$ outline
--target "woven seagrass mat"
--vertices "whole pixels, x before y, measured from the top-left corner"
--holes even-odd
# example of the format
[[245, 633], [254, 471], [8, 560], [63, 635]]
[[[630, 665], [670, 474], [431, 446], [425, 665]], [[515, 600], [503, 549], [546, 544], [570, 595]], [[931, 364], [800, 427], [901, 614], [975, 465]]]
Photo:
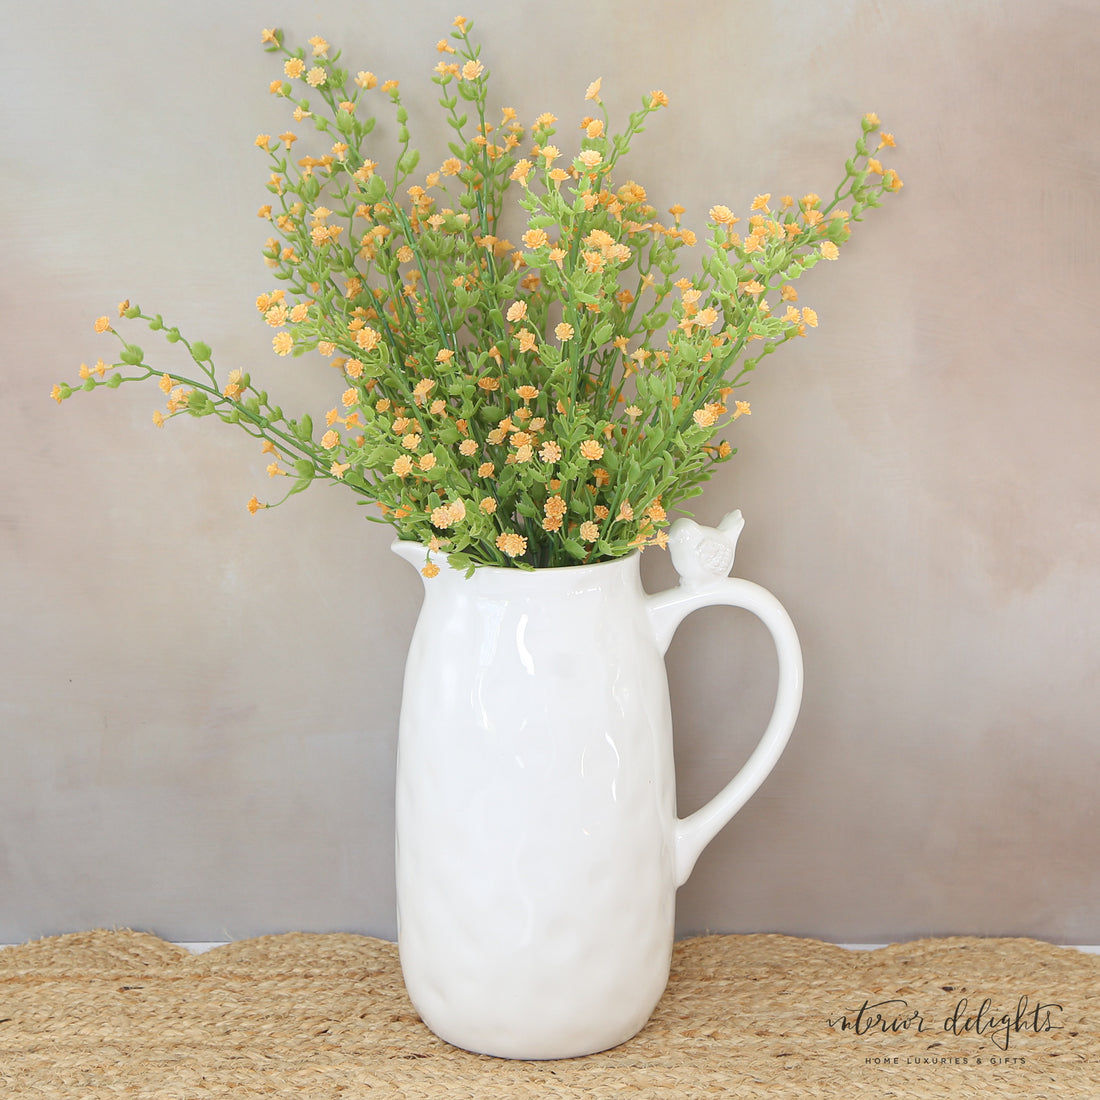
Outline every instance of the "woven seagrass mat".
[[1100, 958], [1026, 939], [945, 938], [856, 952], [809, 940], [773, 935], [704, 936], [677, 943], [669, 988], [649, 1024], [636, 1038], [609, 1052], [568, 1061], [513, 1062], [460, 1052], [437, 1039], [421, 1025], [403, 990], [395, 944], [346, 934], [286, 934], [239, 942], [196, 956], [150, 935], [129, 931], [97, 931], [49, 938], [0, 951], [0, 1097], [7, 1098], [317, 1098], [587, 1098], [703, 1097], [848, 1098], [1100, 1098]]

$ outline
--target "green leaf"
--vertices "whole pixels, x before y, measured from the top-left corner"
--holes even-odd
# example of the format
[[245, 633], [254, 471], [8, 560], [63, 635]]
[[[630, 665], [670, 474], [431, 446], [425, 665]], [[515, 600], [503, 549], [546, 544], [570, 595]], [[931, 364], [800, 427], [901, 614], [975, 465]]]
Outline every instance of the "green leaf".
[[142, 363], [143, 359], [143, 351], [139, 346], [131, 344], [127, 344], [119, 355], [122, 362], [128, 365], [137, 365]]
[[307, 414], [299, 420], [293, 423], [292, 428], [296, 437], [303, 442], [311, 442], [313, 429], [311, 417]]
[[211, 349], [205, 342], [197, 341], [191, 344], [191, 354], [196, 362], [205, 362], [210, 360], [212, 355]]

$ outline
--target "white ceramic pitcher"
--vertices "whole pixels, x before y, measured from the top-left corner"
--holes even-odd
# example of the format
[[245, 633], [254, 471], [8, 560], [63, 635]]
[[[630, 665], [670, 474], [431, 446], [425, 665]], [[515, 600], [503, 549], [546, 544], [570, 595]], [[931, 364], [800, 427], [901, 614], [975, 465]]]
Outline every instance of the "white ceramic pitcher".
[[[638, 555], [590, 566], [535, 570], [482, 567], [468, 579], [439, 557], [441, 573], [425, 582], [425, 598], [408, 655], [400, 727], [396, 803], [399, 951], [407, 991], [426, 1026], [446, 1041], [472, 1051], [522, 1060], [573, 1057], [606, 1049], [629, 1039], [647, 1022], [667, 983], [673, 941], [675, 891], [687, 879], [702, 849], [753, 793], [778, 760], [796, 719], [802, 692], [802, 656], [791, 620], [775, 598], [756, 584], [729, 577], [741, 515], [735, 512], [714, 530], [681, 519], [671, 530], [671, 545], [681, 584], [655, 596], [641, 588]], [[774, 711], [762, 739], [743, 768], [715, 798], [683, 820], [676, 815], [671, 718], [663, 655], [680, 620], [698, 608], [718, 604], [747, 608], [767, 624], [779, 654], [779, 683]], [[418, 567], [424, 565], [425, 548], [398, 540], [392, 549]]]

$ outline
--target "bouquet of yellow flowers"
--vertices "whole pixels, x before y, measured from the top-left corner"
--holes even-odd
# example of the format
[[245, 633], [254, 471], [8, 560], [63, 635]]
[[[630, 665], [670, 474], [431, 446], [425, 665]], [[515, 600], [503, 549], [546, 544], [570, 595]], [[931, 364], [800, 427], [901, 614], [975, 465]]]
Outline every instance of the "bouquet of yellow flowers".
[[[82, 390], [151, 379], [164, 391], [166, 407], [153, 413], [156, 425], [181, 414], [221, 417], [261, 441], [271, 477], [289, 479], [281, 500], [249, 500], [250, 511], [273, 506], [320, 480], [346, 485], [404, 538], [445, 553], [460, 569], [489, 564], [531, 568], [598, 562], [666, 541], [667, 513], [698, 493], [713, 468], [735, 452], [719, 434], [750, 407], [733, 397], [762, 358], [818, 323], [814, 310], [798, 307], [794, 280], [822, 260], [834, 260], [856, 221], [902, 181], [875, 158], [895, 141], [868, 115], [833, 198], [756, 195], [745, 224], [725, 205], [712, 206], [696, 272], [679, 277], [681, 250], [700, 243], [673, 206], [670, 225], [660, 221], [643, 185], [622, 176], [622, 162], [649, 115], [668, 105], [665, 93], [652, 90], [619, 133], [612, 133], [596, 79], [587, 89], [576, 150], [554, 144], [556, 117], [543, 113], [527, 132], [509, 107], [489, 117], [486, 72], [466, 18], [457, 18], [432, 76], [453, 137], [447, 159], [421, 177], [397, 82], [340, 67], [340, 54], [319, 36], [291, 51], [277, 29], [262, 32], [268, 51], [283, 55], [282, 76], [269, 86], [315, 134], [310, 153], [294, 131], [255, 139], [271, 160], [270, 201], [258, 211], [274, 228], [263, 254], [278, 286], [255, 302], [279, 357], [317, 351], [340, 373], [333, 406], [323, 417], [289, 416], [243, 368], [219, 375], [209, 347], [126, 301], [118, 316], [143, 323], [189, 352], [194, 376], [160, 371], [104, 316], [94, 326], [122, 343], [116, 363], [81, 367]], [[388, 101], [399, 148], [386, 165], [373, 158], [371, 97]], [[75, 391], [61, 383], [52, 390], [59, 403]], [[503, 236], [512, 217], [519, 244]]]

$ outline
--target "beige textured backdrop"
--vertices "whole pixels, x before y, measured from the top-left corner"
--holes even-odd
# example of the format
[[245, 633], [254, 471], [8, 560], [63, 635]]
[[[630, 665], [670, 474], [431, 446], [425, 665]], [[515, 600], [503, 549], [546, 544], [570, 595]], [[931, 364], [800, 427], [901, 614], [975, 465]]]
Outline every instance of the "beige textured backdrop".
[[[292, 929], [394, 933], [392, 785], [402, 660], [418, 607], [419, 581], [348, 498], [319, 488], [276, 512], [249, 517], [243, 502], [265, 488], [264, 461], [246, 438], [210, 421], [150, 424], [159, 393], [132, 388], [50, 403], [50, 387], [100, 351], [90, 323], [126, 295], [210, 342], [223, 366], [241, 363], [292, 389], [307, 365], [276, 362], [251, 302], [269, 283], [260, 255], [266, 162], [252, 138], [285, 127], [283, 107], [266, 93], [275, 62], [259, 48], [259, 28], [275, 23], [343, 45], [350, 64], [402, 79], [415, 118], [431, 106], [433, 47], [459, 9], [476, 21], [501, 104], [580, 117], [586, 83], [602, 75], [605, 101], [622, 116], [649, 88], [663, 87], [673, 102], [638, 143], [633, 170], [663, 208], [679, 200], [699, 227], [715, 201], [743, 211], [754, 194], [830, 188], [862, 112], [873, 109], [898, 136], [902, 196], [865, 224], [839, 264], [819, 266], [799, 287], [822, 327], [768, 362], [748, 391], [754, 414], [739, 423], [741, 453], [711, 485], [697, 513], [710, 523], [735, 506], [746, 514], [737, 572], [770, 587], [789, 608], [803, 639], [807, 672], [804, 711], [786, 756], [760, 793], [705, 853], [679, 900], [680, 932], [773, 930], [845, 941], [881, 941], [933, 933], [1028, 934], [1065, 942], [1100, 942], [1100, 836], [1097, 832], [1100, 396], [1097, 358], [1100, 8], [1089, 0], [1048, 2], [591, 2], [337, 0], [84, 5], [4, 3], [0, 267], [0, 942], [101, 925], [130, 925], [177, 939], [224, 939]], [[744, 757], [769, 708], [773, 666], [763, 631], [719, 611], [690, 620], [670, 651], [682, 811], [696, 807]], [[651, 590], [671, 581], [669, 562], [653, 551], [643, 564]]]

